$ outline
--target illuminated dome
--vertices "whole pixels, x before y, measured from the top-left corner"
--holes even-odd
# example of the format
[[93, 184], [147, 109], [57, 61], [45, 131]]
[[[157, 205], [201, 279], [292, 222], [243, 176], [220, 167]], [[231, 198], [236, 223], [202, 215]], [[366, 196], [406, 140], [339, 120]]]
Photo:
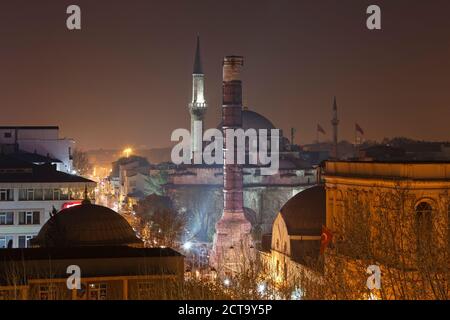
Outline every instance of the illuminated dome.
[[125, 218], [116, 212], [106, 207], [93, 204], [88, 200], [84, 200], [81, 205], [74, 206], [60, 211], [51, 217], [42, 228], [37, 236], [30, 241], [33, 246], [46, 247], [75, 247], [79, 246], [134, 245], [143, 244], [136, 236], [133, 230]]

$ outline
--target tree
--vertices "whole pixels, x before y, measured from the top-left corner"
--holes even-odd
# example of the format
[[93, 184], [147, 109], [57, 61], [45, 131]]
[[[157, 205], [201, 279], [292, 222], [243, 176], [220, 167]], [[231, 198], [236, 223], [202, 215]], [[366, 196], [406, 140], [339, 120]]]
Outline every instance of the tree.
[[168, 175], [166, 171], [162, 170], [154, 174], [149, 175], [147, 179], [147, 184], [146, 193], [150, 195], [155, 194], [161, 196], [165, 194], [164, 185], [167, 183], [168, 179]]
[[175, 247], [179, 244], [181, 237], [185, 230], [186, 222], [186, 215], [175, 210], [172, 201], [167, 197], [153, 194], [139, 201], [135, 209], [136, 214], [141, 220], [141, 228], [146, 234], [151, 245]]
[[91, 171], [92, 167], [90, 163], [86, 152], [84, 152], [78, 149], [75, 149], [73, 153], [73, 166], [79, 175], [86, 176]]

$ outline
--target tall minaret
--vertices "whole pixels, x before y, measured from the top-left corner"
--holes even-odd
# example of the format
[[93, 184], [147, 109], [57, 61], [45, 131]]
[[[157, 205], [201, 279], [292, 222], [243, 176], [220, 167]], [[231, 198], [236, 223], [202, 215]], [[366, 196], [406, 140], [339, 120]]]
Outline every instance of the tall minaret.
[[334, 97], [333, 106], [333, 118], [331, 121], [331, 123], [333, 127], [333, 142], [332, 155], [331, 155], [333, 159], [337, 159], [338, 157], [338, 126], [339, 122], [337, 112], [337, 106], [336, 97]]
[[226, 56], [223, 62], [223, 105], [222, 109], [224, 140], [223, 190], [224, 200], [224, 208], [222, 216], [216, 225], [216, 230], [211, 258], [211, 262], [218, 270], [220, 274], [231, 274], [239, 271], [245, 257], [248, 256], [248, 249], [251, 248], [251, 236], [250, 238], [251, 225], [244, 215], [243, 198], [243, 182], [242, 165], [236, 164], [237, 154], [237, 147], [232, 150], [228, 150], [229, 146], [227, 144], [228, 135], [233, 134], [226, 129], [237, 129], [242, 127], [242, 92], [241, 69], [243, 65], [243, 57], [237, 56]]
[[203, 124], [204, 116], [206, 112], [207, 108], [207, 104], [204, 95], [204, 75], [202, 67], [200, 51], [200, 39], [197, 35], [197, 42], [192, 76], [193, 78], [192, 97], [192, 101], [189, 105], [189, 110], [191, 117], [191, 135], [192, 139], [191, 144], [191, 159], [194, 154], [199, 154], [202, 150], [202, 139], [201, 135], [203, 131]]

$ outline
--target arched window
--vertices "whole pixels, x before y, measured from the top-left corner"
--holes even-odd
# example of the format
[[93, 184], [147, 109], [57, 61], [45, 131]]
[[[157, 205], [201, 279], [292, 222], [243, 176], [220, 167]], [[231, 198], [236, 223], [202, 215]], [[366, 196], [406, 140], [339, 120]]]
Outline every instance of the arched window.
[[421, 202], [416, 206], [415, 219], [415, 223], [417, 239], [417, 248], [418, 252], [417, 252], [419, 256], [423, 257], [424, 254], [430, 250], [432, 243], [432, 209], [431, 205], [427, 202]]

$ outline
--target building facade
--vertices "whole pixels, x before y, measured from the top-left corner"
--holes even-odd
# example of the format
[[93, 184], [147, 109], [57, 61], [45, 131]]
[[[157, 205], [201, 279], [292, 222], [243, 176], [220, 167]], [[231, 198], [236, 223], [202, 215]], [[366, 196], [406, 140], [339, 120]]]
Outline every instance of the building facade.
[[[325, 252], [325, 278], [329, 283], [328, 288], [334, 288], [330, 294], [336, 298], [351, 299], [379, 298], [384, 299], [449, 299], [448, 279], [450, 262], [449, 255], [450, 233], [450, 163], [436, 162], [325, 162], [324, 177], [327, 193], [326, 201], [327, 211], [326, 225], [333, 233], [333, 243]], [[380, 269], [382, 285], [380, 288], [367, 288], [367, 269], [370, 265]], [[334, 285], [340, 283], [339, 287]]]
[[55, 166], [49, 164], [43, 165], [36, 165], [25, 162], [21, 162], [6, 156], [0, 156], [0, 248], [25, 248], [29, 246], [29, 241], [35, 236], [50, 217], [52, 212], [60, 210], [65, 207], [77, 204], [83, 199], [84, 189], [87, 188], [94, 199], [94, 190], [96, 183], [87, 179], [56, 170]]

